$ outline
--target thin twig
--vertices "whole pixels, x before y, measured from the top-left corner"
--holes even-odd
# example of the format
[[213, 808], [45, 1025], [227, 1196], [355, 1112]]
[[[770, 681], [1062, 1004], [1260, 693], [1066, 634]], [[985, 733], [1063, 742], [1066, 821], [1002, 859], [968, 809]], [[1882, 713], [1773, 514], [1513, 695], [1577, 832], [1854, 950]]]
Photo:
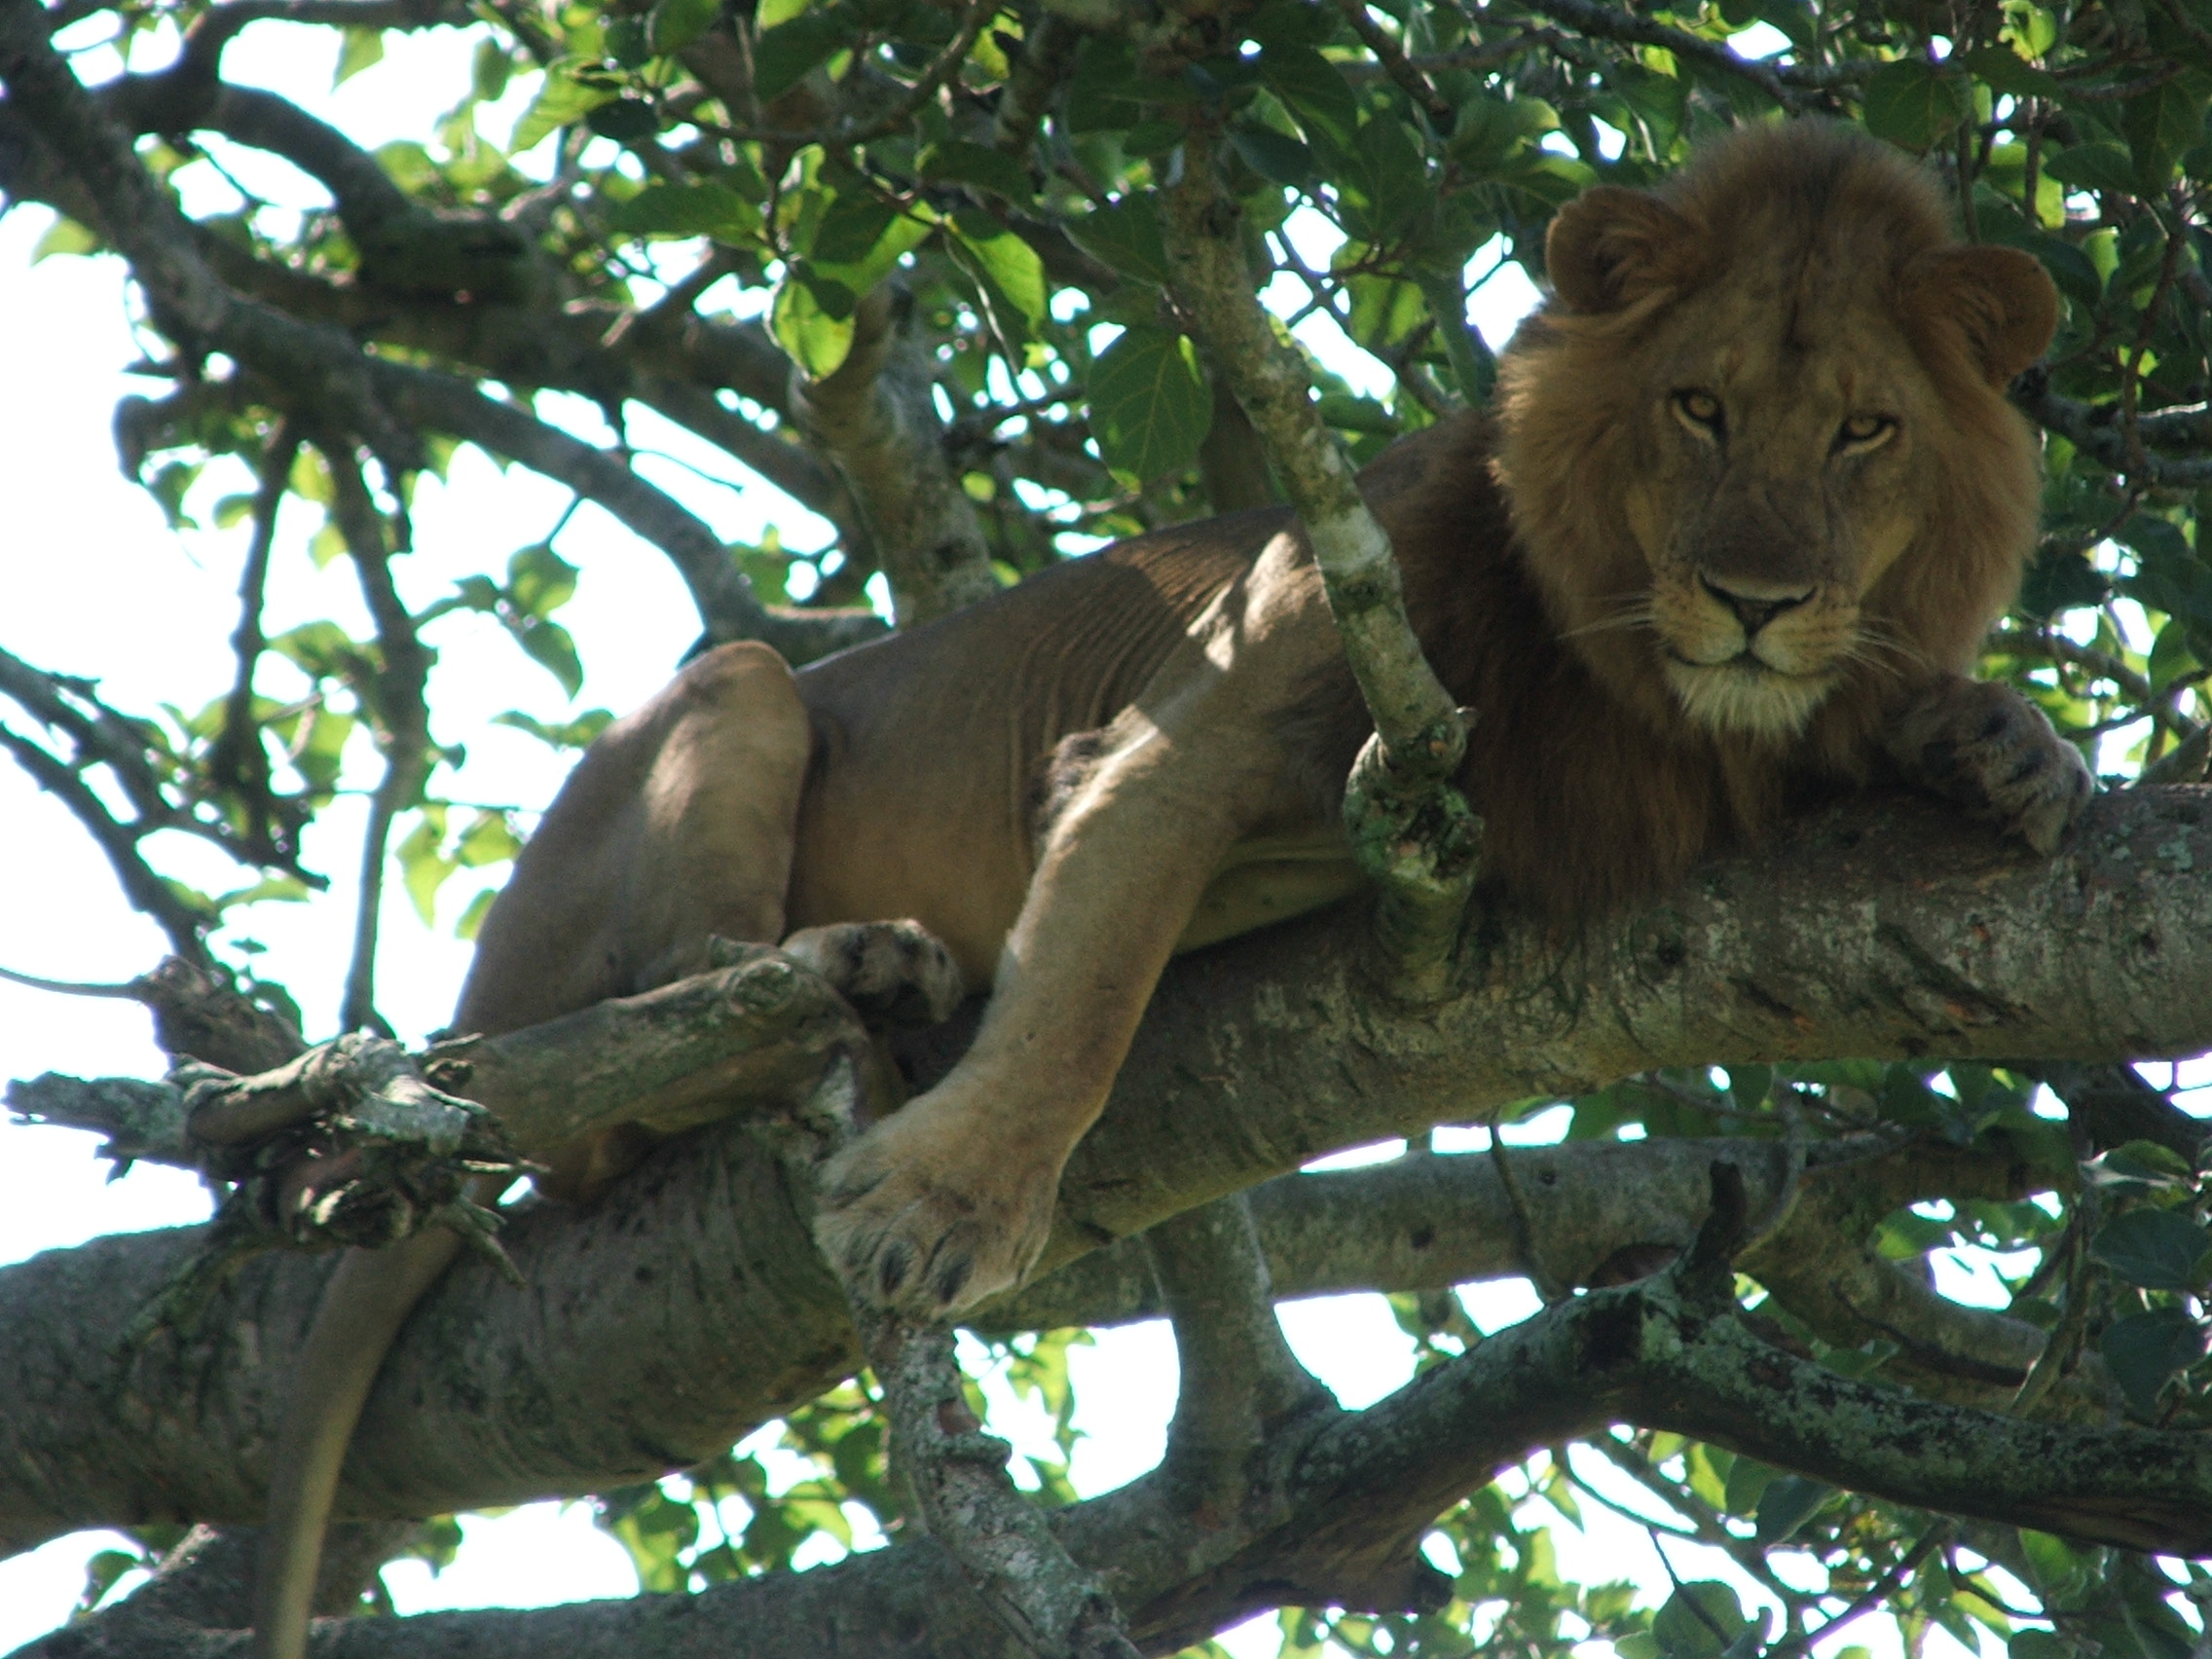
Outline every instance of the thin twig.
[[430, 658], [392, 581], [384, 522], [349, 446], [325, 439], [319, 443], [334, 482], [334, 518], [353, 561], [365, 603], [377, 629], [381, 665], [372, 687], [361, 688], [382, 739], [386, 770], [372, 800], [361, 855], [359, 899], [339, 1022], [344, 1032], [367, 1028], [390, 1034], [375, 1008], [375, 966], [388, 840], [396, 816], [419, 798], [430, 762], [426, 688]]
[[1940, 1521], [1933, 1525], [1910, 1549], [1869, 1588], [1838, 1613], [1816, 1629], [1767, 1651], [1762, 1659], [1792, 1659], [1818, 1641], [1890, 1603], [1905, 1578], [1950, 1532], [1952, 1522]]
[[[297, 424], [287, 417], [279, 422], [266, 452], [252, 510], [252, 533], [240, 584], [240, 619], [231, 639], [237, 665], [233, 688], [226, 702], [223, 729], [207, 756], [208, 776], [217, 787], [236, 790], [242, 798], [252, 839], [275, 849], [272, 830], [273, 783], [262, 730], [255, 717], [253, 681], [265, 642], [261, 619], [276, 520], [300, 445]], [[286, 826], [286, 852], [291, 851], [291, 826]]]
[[1399, 45], [1369, 17], [1364, 0], [1336, 0], [1338, 8], [1390, 77], [1429, 115], [1440, 130], [1449, 130], [1457, 114], [1454, 107], [1409, 58]]
[[84, 997], [136, 1000], [136, 993], [131, 983], [82, 982], [53, 979], [0, 967], [0, 978], [25, 987], [58, 994]]

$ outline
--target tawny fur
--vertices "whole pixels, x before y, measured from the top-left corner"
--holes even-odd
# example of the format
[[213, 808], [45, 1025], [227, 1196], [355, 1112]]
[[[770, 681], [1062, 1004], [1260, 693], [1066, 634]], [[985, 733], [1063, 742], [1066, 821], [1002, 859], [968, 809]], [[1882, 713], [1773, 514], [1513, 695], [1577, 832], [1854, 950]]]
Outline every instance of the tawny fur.
[[[2010, 598], [2033, 536], [2038, 451], [2002, 388], [2048, 341], [2056, 299], [2025, 255], [1954, 243], [1936, 188], [1899, 156], [1848, 129], [1804, 123], [1739, 134], [1654, 194], [1595, 189], [1560, 213], [1547, 249], [1556, 296], [1504, 354], [1496, 422], [1459, 417], [1391, 449], [1361, 480], [1397, 548], [1413, 620], [1443, 682], [1476, 716], [1461, 784], [1487, 820], [1486, 872], [1494, 900], [1563, 927], [1652, 895], [1714, 851], [1754, 842], [1793, 806], [1895, 771], [2047, 851], [2088, 791], [2085, 767], [2028, 703], [1968, 678], [1980, 639]], [[554, 805], [486, 926], [456, 1027], [502, 1031], [704, 968], [714, 933], [755, 940], [894, 916], [917, 920], [992, 999], [973, 1048], [944, 1082], [870, 1129], [825, 1171], [817, 1235], [861, 1291], [923, 1316], [957, 1310], [1018, 1280], [1044, 1244], [1062, 1162], [1100, 1108], [1168, 955], [1342, 897], [1355, 886], [1335, 802], [1366, 726], [1306, 550], [1288, 515], [1257, 512], [1161, 533], [1052, 570], [979, 607], [791, 675], [759, 645], [723, 646], [602, 738]], [[351, 1344], [342, 1309], [316, 1326], [316, 1389], [295, 1409], [273, 1512], [313, 1533], [358, 1401], [385, 1339]], [[621, 1172], [645, 1135], [548, 1150], [563, 1191], [585, 1198]], [[291, 1611], [263, 1649], [292, 1659], [313, 1551], [294, 1548], [282, 1566]], [[814, 932], [805, 948], [824, 965], [885, 960]], [[390, 1254], [417, 1281], [439, 1246], [420, 1239]]]

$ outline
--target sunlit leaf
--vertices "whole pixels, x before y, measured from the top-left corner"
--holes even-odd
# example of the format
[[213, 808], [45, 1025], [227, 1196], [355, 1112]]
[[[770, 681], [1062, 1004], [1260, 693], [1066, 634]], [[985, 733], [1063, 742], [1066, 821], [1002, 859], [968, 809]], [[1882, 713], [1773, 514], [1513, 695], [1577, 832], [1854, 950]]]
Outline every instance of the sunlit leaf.
[[995, 285], [1033, 327], [1042, 322], [1047, 314], [1047, 289], [1042, 260], [1023, 239], [988, 218], [963, 213], [953, 221], [954, 236]]
[[833, 315], [823, 307], [815, 287], [794, 274], [778, 285], [770, 312], [770, 330], [777, 343], [809, 378], [821, 380], [835, 372], [849, 354], [854, 337], [854, 324], [849, 307], [843, 316]]
[[517, 123], [506, 148], [510, 155], [519, 155], [535, 147], [546, 137], [579, 120], [616, 95], [609, 87], [577, 79], [576, 70], [586, 66], [573, 59], [559, 59], [546, 68], [537, 93]]
[[349, 28], [341, 32], [341, 48], [332, 78], [333, 88], [343, 84], [356, 74], [382, 61], [385, 55], [383, 31], [375, 28]]

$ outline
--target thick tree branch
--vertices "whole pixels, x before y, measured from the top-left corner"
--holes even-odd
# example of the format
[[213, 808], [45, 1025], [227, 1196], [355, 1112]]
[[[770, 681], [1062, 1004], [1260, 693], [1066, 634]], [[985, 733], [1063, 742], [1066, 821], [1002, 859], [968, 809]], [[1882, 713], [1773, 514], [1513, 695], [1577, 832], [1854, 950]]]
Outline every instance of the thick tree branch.
[[999, 590], [975, 506], [947, 462], [944, 427], [933, 401], [928, 360], [915, 350], [907, 326], [908, 300], [888, 284], [880, 284], [858, 302], [851, 350], [836, 371], [818, 381], [794, 380], [793, 399], [796, 415], [834, 460], [862, 507], [878, 563], [890, 582], [899, 625], [912, 626], [987, 597]]
[[1816, 68], [1792, 65], [1775, 65], [1740, 56], [1726, 46], [1593, 0], [1521, 0], [1527, 9], [1585, 35], [1662, 48], [1690, 63], [1751, 83], [1787, 109], [1798, 111], [1821, 104], [1807, 93], [1846, 85], [1863, 77], [1872, 65], [1864, 63]]
[[[1832, 1056], [2073, 1054], [2092, 1058], [2196, 1051], [2212, 1041], [2212, 800], [2202, 789], [2108, 795], [2094, 804], [2070, 852], [2044, 864], [1923, 803], [1870, 800], [1813, 821], [1775, 853], [1711, 866], [1667, 901], [1558, 950], [1509, 933], [1493, 951], [1491, 978], [1449, 1003], [1413, 1012], [1377, 1004], [1360, 966], [1356, 911], [1292, 925], [1189, 958], [1163, 983], [1104, 1117], [1070, 1161], [1051, 1265], [1344, 1146], [1446, 1121], [1480, 1121], [1503, 1101], [1583, 1092], [1601, 1081], [1661, 1066]], [[519, 1298], [471, 1262], [438, 1285], [392, 1354], [357, 1439], [343, 1509], [358, 1517], [404, 1515], [609, 1487], [699, 1460], [844, 1374], [856, 1359], [841, 1295], [814, 1250], [774, 1158], [742, 1124], [670, 1145], [600, 1206], [518, 1216], [503, 1237], [536, 1293]], [[1, 1274], [0, 1538], [28, 1543], [73, 1525], [257, 1515], [271, 1428], [324, 1265], [293, 1257], [249, 1263], [196, 1339], [118, 1355], [114, 1342], [193, 1236], [160, 1233], [52, 1253]], [[724, 1332], [773, 1329], [775, 1344], [728, 1343]], [[692, 1381], [679, 1391], [653, 1381], [678, 1371]]]
[[2200, 488], [2212, 479], [2212, 455], [2200, 453], [2181, 457], [2146, 454], [2142, 446], [2152, 442], [2199, 451], [2212, 444], [2212, 422], [2198, 410], [2140, 419], [2134, 424], [2140, 443], [2131, 447], [2117, 406], [2093, 405], [2061, 396], [2050, 388], [2047, 370], [2039, 366], [2024, 373], [2012, 386], [2012, 399], [2045, 428], [2066, 438], [2104, 466], [2139, 485], [2187, 490]]
[[374, 394], [360, 350], [342, 334], [303, 324], [258, 302], [239, 298], [220, 282], [199, 255], [190, 226], [148, 175], [126, 140], [48, 41], [45, 16], [34, 0], [0, 0], [0, 78], [10, 98], [65, 162], [98, 207], [101, 227], [125, 255], [166, 331], [201, 350], [219, 350], [285, 384], [302, 405], [361, 435], [392, 472], [411, 470], [419, 463], [414, 436], [392, 419]]

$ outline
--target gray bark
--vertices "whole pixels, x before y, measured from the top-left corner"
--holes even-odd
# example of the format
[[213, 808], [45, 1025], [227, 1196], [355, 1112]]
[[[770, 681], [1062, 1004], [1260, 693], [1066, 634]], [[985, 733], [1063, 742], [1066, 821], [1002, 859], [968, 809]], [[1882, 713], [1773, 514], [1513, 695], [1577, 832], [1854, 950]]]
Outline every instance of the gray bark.
[[[2193, 871], [2212, 855], [2202, 789], [2108, 796], [2093, 809], [2072, 851], [2045, 865], [1916, 802], [1868, 800], [1811, 823], [1771, 855], [1715, 865], [1659, 905], [1563, 947], [1500, 933], [1462, 993], [1441, 1006], [1396, 1011], [1368, 990], [1357, 909], [1290, 926], [1185, 960], [1163, 985], [1106, 1114], [1070, 1165], [1049, 1267], [1338, 1148], [1660, 1065], [1848, 1055], [2062, 1055], [2087, 1059], [2192, 1051], [2212, 1043], [2212, 891]], [[842, 1303], [756, 1126], [727, 1125], [674, 1143], [596, 1207], [520, 1215], [506, 1239], [531, 1287], [518, 1296], [488, 1266], [464, 1261], [424, 1303], [389, 1362], [357, 1439], [341, 1511], [366, 1519], [600, 1489], [694, 1462], [847, 1372], [856, 1352]], [[175, 1231], [54, 1251], [0, 1275], [0, 1537], [17, 1548], [76, 1526], [154, 1519], [253, 1518], [276, 1418], [326, 1263], [283, 1255], [250, 1263], [195, 1333], [118, 1351], [121, 1330], [193, 1239]], [[1558, 1229], [1583, 1254], [1626, 1242], [1678, 1242], [1696, 1201], [1682, 1187], [1672, 1231], [1639, 1216], [1618, 1241]], [[1746, 1163], [1771, 1167], [1771, 1142]]]

